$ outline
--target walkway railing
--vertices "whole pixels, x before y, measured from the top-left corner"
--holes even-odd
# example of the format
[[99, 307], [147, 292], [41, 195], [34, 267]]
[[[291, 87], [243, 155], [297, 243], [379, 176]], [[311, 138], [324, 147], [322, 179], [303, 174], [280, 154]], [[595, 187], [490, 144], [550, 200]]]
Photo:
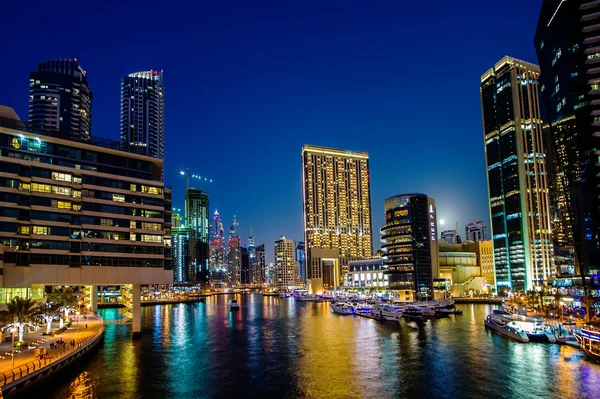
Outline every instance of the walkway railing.
[[104, 330], [104, 324], [101, 317], [97, 316], [100, 320], [100, 327], [96, 333], [79, 339], [75, 339], [75, 346], [67, 349], [58, 356], [54, 357], [50, 357], [43, 359], [37, 359], [26, 363], [0, 374], [0, 388], [5, 386], [44, 368], [45, 367], [58, 362], [75, 354], [79, 351], [93, 345], [102, 338]]

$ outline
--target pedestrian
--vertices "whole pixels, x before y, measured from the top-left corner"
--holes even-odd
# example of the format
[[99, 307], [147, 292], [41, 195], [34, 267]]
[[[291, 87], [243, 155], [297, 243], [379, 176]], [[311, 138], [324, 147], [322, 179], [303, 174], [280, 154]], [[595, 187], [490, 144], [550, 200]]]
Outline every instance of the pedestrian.
[[89, 328], [88, 327], [88, 324], [85, 324], [85, 329]]

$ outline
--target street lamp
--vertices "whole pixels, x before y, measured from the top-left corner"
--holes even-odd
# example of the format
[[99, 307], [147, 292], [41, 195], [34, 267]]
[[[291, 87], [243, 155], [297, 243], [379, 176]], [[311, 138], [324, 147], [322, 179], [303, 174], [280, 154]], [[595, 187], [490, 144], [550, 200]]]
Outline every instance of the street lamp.
[[77, 327], [77, 331], [76, 336], [78, 336], [79, 326], [79, 319], [80, 311], [77, 311], [76, 313], [77, 317], [76, 322]]
[[12, 343], [11, 348], [12, 366], [14, 366], [14, 333], [16, 332], [16, 328], [14, 327], [13, 326], [10, 330], [11, 334], [11, 341]]

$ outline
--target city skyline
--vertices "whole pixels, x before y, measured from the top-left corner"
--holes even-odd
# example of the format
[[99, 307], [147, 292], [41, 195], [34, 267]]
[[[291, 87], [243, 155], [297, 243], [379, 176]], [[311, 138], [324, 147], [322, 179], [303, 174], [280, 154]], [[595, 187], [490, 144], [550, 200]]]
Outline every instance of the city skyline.
[[[365, 9], [327, 6], [319, 7], [329, 24], [316, 24], [314, 34], [332, 38], [329, 42], [309, 37], [312, 50], [306, 50], [303, 23], [314, 24], [315, 16], [304, 12], [303, 6], [260, 6], [230, 10], [218, 6], [205, 11], [210, 20], [222, 21], [228, 16], [251, 25], [261, 24], [260, 13], [269, 12], [268, 24], [262, 29], [251, 29], [251, 38], [239, 39], [239, 27], [224, 36], [200, 41], [212, 63], [202, 62], [202, 76], [214, 76], [210, 79], [189, 78], [189, 70], [202, 59], [183, 50], [190, 41], [153, 53], [147, 46], [117, 48], [110, 59], [102, 55], [120, 34], [119, 24], [109, 36], [93, 34], [102, 27], [92, 20], [86, 28], [97, 38], [82, 46], [78, 38], [41, 44], [33, 39], [40, 33], [34, 21], [44, 19], [44, 12], [31, 15], [33, 30], [9, 21], [8, 29], [20, 38], [19, 42], [31, 44], [27, 49], [14, 43], [7, 44], [15, 60], [0, 67], [4, 74], [13, 76], [0, 95], [0, 103], [15, 108], [21, 118], [26, 120], [28, 74], [43, 59], [76, 57], [85, 66], [94, 99], [93, 135], [118, 139], [120, 80], [132, 71], [157, 68], [166, 70], [165, 184], [173, 187], [173, 206], [183, 208], [185, 180], [175, 170], [189, 165], [191, 172], [215, 179], [210, 185], [196, 185], [208, 191], [212, 202], [228, 220], [237, 213], [246, 234], [252, 226], [256, 242], [267, 244], [267, 261], [273, 261], [271, 245], [281, 234], [296, 240], [302, 240], [301, 171], [296, 160], [301, 147], [306, 143], [369, 152], [372, 182], [373, 251], [379, 248], [379, 229], [384, 223], [383, 199], [401, 192], [424, 192], [436, 198], [439, 218], [461, 226], [474, 219], [485, 221], [489, 226], [477, 78], [488, 66], [506, 54], [535, 63], [536, 58], [532, 40], [540, 5], [513, 3], [528, 10], [515, 16], [517, 29], [502, 37], [482, 29], [478, 38], [472, 38], [466, 29], [457, 29], [461, 21], [486, 27], [491, 17], [500, 21], [509, 15], [510, 6], [491, 15], [484, 8], [471, 10], [448, 23], [445, 14], [453, 12], [450, 4], [441, 5], [432, 16], [431, 30], [420, 41], [430, 40], [451, 24], [454, 31], [446, 50], [424, 50], [421, 60], [407, 59], [404, 54], [423, 47], [409, 32], [418, 28], [417, 19], [423, 12], [419, 5], [389, 5]], [[451, 56], [464, 60], [448, 67], [453, 75], [437, 93], [445, 107], [436, 107], [435, 119], [430, 118], [426, 93], [438, 86], [428, 79], [440, 68], [432, 61]], [[415, 150], [398, 157], [385, 137], [396, 137]], [[250, 143], [267, 148], [273, 142], [276, 150], [257, 157], [253, 151], [243, 151]], [[87, 11], [85, 6], [79, 11], [56, 6], [51, 13], [71, 18]], [[372, 30], [363, 35], [354, 31], [353, 26], [365, 18]], [[268, 189], [276, 183], [289, 201], [278, 201]], [[225, 30], [220, 23], [208, 21], [202, 29], [210, 33]], [[267, 55], [279, 39], [289, 41], [292, 46], [277, 47], [274, 56]], [[238, 175], [240, 183], [232, 191], [227, 177]], [[162, 40], [169, 40], [173, 33], [161, 28]], [[418, 84], [406, 78], [418, 70]], [[70, 31], [58, 30], [55, 35], [69, 37]], [[473, 45], [481, 49], [476, 56], [469, 53]], [[404, 25], [395, 20], [400, 13], [406, 18]], [[247, 67], [237, 67], [240, 56]], [[302, 23], [289, 25], [297, 16]], [[195, 27], [189, 36], [200, 35]], [[10, 5], [18, 14], [20, 5]], [[361, 52], [355, 53], [357, 39]], [[177, 32], [172, 22], [166, 26]], [[451, 154], [446, 150], [450, 145], [455, 151]], [[243, 178], [251, 172], [256, 178]], [[472, 46], [464, 46], [467, 37]], [[488, 49], [486, 42], [496, 42]], [[272, 69], [273, 62], [282, 68]], [[416, 169], [422, 173], [411, 176]], [[237, 154], [228, 160], [227, 154]]]

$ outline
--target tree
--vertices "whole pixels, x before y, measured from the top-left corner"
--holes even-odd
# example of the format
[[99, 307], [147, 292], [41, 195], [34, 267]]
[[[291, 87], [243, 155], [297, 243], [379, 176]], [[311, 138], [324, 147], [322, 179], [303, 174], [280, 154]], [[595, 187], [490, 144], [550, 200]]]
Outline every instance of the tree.
[[582, 298], [582, 302], [584, 305], [586, 309], [586, 319], [589, 323], [591, 320], [591, 312], [592, 308], [595, 303], [596, 299], [589, 294]]
[[47, 329], [46, 333], [50, 334], [51, 326], [53, 321], [60, 318], [60, 311], [58, 306], [55, 303], [48, 302], [38, 307], [37, 312], [37, 317], [47, 323]]
[[59, 317], [60, 325], [62, 329], [64, 321], [68, 320], [68, 315], [70, 311], [75, 309], [77, 304], [77, 299], [73, 292], [69, 287], [65, 289], [49, 294], [47, 298], [47, 302], [56, 305], [59, 312], [63, 312], [65, 317]]
[[19, 335], [19, 341], [23, 341], [24, 329], [27, 326], [37, 328], [34, 324], [35, 317], [38, 305], [36, 302], [28, 298], [26, 299], [20, 298], [17, 296], [12, 298], [11, 302], [7, 304], [8, 310], [3, 313], [6, 320], [13, 321], [5, 327], [14, 327], [18, 329]]

